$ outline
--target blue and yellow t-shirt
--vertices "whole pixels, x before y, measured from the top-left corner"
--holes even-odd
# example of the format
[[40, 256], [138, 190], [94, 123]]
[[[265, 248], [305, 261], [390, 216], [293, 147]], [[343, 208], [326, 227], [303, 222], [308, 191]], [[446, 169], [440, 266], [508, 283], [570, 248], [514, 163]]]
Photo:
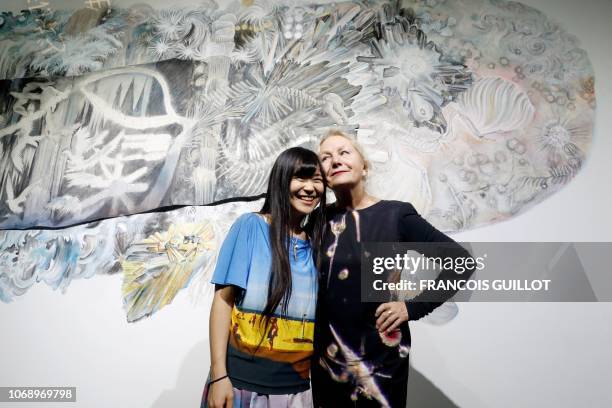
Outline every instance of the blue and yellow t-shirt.
[[227, 355], [227, 371], [234, 387], [264, 394], [289, 394], [301, 392], [309, 388], [309, 377], [310, 359], [313, 349], [314, 320], [317, 289], [317, 273], [309, 242], [292, 236], [289, 254], [292, 276], [292, 291], [286, 316], [280, 316], [280, 310], [272, 317], [264, 333], [265, 323], [261, 322], [261, 313], [266, 305], [271, 268], [271, 251], [269, 227], [263, 217], [254, 213], [248, 213], [239, 217], [232, 226], [222, 246], [212, 280], [214, 284], [237, 286], [243, 290], [232, 311], [230, 334]]

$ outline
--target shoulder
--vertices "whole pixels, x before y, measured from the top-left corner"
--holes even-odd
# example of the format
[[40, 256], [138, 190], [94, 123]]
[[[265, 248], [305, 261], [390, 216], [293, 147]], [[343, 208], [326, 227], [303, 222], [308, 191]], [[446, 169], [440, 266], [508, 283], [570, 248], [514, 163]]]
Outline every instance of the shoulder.
[[324, 211], [325, 216], [326, 220], [332, 218], [338, 213], [342, 211], [337, 207], [335, 203], [331, 203], [333, 204], [327, 204]]
[[241, 247], [249, 247], [262, 240], [267, 240], [268, 229], [266, 228], [266, 224], [262, 217], [254, 213], [245, 213], [236, 218], [226, 234], [224, 242], [228, 244], [232, 243]]
[[250, 213], [245, 213], [241, 215], [234, 221], [234, 225], [238, 225], [240, 226], [247, 225], [251, 225], [259, 222], [264, 220], [263, 219], [259, 214], [252, 212], [248, 212]]
[[397, 213], [401, 217], [413, 215], [419, 215], [419, 214], [412, 204], [408, 202], [393, 200], [382, 200], [378, 203], [382, 208], [388, 211], [393, 211]]
[[337, 207], [335, 203], [330, 203], [332, 204], [327, 204], [325, 207], [325, 212], [330, 212], [337, 211]]
[[256, 213], [245, 213], [236, 218], [231, 227], [231, 231], [241, 234], [254, 232], [258, 230], [261, 224], [265, 223], [264, 219]]

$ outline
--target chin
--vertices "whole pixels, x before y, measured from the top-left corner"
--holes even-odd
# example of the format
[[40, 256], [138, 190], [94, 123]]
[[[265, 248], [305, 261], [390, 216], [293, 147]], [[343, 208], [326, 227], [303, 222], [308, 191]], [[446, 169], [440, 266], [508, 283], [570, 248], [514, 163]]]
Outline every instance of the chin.
[[305, 205], [299, 205], [294, 207], [295, 211], [303, 215], [311, 214], [316, 206], [310, 207], [309, 207]]
[[296, 211], [303, 216], [305, 216], [311, 213], [313, 211], [311, 210], [297, 209]]
[[356, 179], [359, 179], [360, 173], [359, 176], [353, 171], [347, 171], [332, 177], [328, 176], [328, 183], [341, 184], [351, 184], [356, 182]]
[[308, 207], [306, 210], [306, 214], [308, 214], [312, 213], [315, 209], [317, 205], [316, 204], [311, 207]]
[[354, 180], [348, 179], [342, 179], [340, 176], [338, 180], [328, 181], [328, 185], [332, 190], [339, 187], [353, 186], [353, 185], [357, 184]]

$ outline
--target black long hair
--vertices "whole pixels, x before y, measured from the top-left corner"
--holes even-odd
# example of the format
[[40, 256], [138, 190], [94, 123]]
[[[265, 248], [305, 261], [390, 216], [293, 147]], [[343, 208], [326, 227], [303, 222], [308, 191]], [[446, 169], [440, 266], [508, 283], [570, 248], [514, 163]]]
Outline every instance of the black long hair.
[[[291, 269], [289, 259], [291, 206], [290, 201], [290, 184], [293, 177], [312, 178], [319, 168], [325, 187], [327, 185], [318, 156], [313, 151], [300, 147], [295, 147], [286, 150], [279, 155], [274, 164], [270, 174], [265, 201], [260, 213], [269, 215], [271, 219], [270, 227], [271, 257], [271, 273], [268, 288], [267, 302], [262, 313], [266, 322], [266, 326], [279, 305], [281, 306], [281, 315], [286, 315], [292, 291]], [[307, 223], [303, 228], [310, 240], [312, 249], [316, 254], [316, 260], [320, 259], [319, 254], [325, 222], [324, 218], [325, 200], [325, 192], [322, 193], [318, 207], [309, 214]]]

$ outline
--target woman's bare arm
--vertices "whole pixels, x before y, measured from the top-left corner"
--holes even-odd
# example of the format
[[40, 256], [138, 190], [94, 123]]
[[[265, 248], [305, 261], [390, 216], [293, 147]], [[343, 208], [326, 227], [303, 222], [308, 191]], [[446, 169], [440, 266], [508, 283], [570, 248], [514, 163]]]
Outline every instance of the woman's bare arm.
[[[210, 314], [209, 325], [210, 348], [211, 360], [211, 368], [210, 379], [214, 380], [227, 375], [226, 359], [231, 321], [231, 315], [234, 304], [235, 296], [235, 288], [232, 286], [221, 286], [217, 285], [216, 287]], [[227, 378], [210, 385], [208, 401], [210, 408], [232, 407], [233, 403], [233, 393], [231, 381]]]

